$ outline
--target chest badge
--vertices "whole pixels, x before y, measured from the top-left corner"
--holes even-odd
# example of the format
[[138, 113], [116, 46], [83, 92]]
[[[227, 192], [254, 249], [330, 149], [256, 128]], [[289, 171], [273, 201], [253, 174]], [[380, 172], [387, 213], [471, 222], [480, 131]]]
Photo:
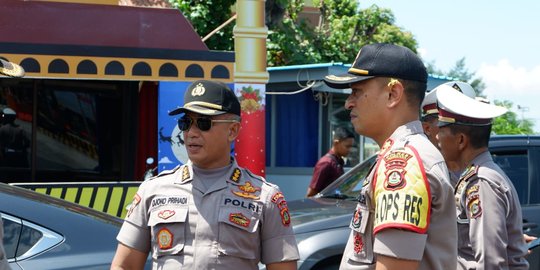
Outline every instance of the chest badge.
[[259, 199], [259, 195], [255, 194], [257, 192], [261, 190], [261, 188], [253, 186], [251, 183], [251, 182], [248, 181], [243, 185], [238, 186], [239, 191], [232, 191], [232, 193], [240, 197], [251, 199]]
[[250, 223], [250, 219], [241, 213], [230, 213], [229, 216], [229, 221], [231, 221], [233, 223], [243, 227], [248, 227]]
[[163, 210], [158, 213], [158, 217], [165, 220], [175, 215], [175, 211], [173, 210]]
[[157, 237], [158, 243], [160, 249], [169, 249], [172, 247], [174, 235], [166, 228], [161, 228], [163, 229], [159, 230]]

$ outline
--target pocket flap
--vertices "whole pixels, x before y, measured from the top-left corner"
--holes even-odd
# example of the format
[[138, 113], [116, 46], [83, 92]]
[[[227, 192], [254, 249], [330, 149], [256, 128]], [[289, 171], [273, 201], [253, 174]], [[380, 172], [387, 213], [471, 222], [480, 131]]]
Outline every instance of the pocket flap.
[[148, 226], [154, 226], [161, 223], [182, 223], [186, 222], [188, 211], [188, 207], [169, 207], [157, 209], [151, 212], [149, 219]]

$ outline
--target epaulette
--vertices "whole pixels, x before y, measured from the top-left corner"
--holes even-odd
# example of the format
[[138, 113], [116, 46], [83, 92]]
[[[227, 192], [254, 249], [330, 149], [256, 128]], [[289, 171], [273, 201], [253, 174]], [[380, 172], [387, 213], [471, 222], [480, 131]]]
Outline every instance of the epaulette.
[[168, 170], [165, 170], [161, 172], [156, 176], [154, 176], [153, 178], [149, 178], [151, 179], [166, 175], [172, 174], [176, 172], [181, 166], [182, 165], [178, 165], [172, 169]]
[[470, 179], [470, 178], [478, 173], [478, 166], [472, 164], [470, 165], [469, 165], [461, 175], [460, 178], [460, 180], [466, 181], [466, 180]]

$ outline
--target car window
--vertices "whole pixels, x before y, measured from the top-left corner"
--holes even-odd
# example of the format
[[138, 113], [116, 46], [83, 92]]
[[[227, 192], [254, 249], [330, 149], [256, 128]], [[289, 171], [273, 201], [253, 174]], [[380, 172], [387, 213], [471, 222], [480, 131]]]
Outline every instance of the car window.
[[335, 181], [326, 188], [320, 192], [322, 195], [322, 197], [328, 197], [351, 198], [357, 198], [362, 186], [363, 181], [369, 172], [376, 160], [376, 155], [372, 156], [363, 162], [350, 169], [350, 170]]
[[43, 234], [43, 233], [35, 229], [31, 228], [27, 226], [23, 226], [20, 238], [19, 245], [17, 249], [17, 256], [20, 256], [24, 254], [34, 246], [42, 238]]
[[2, 218], [4, 235], [3, 236], [3, 243], [7, 259], [11, 259], [15, 257], [18, 242], [21, 232], [22, 224], [19, 223], [6, 218]]
[[500, 167], [506, 174], [512, 182], [518, 194], [521, 205], [529, 205], [529, 167], [527, 151], [509, 151], [507, 152], [492, 152], [493, 159]]
[[3, 213], [1, 213], [4, 232], [3, 241], [7, 259], [13, 259], [22, 260], [33, 256], [48, 250], [62, 242], [64, 239], [62, 235], [43, 227], [25, 220]]

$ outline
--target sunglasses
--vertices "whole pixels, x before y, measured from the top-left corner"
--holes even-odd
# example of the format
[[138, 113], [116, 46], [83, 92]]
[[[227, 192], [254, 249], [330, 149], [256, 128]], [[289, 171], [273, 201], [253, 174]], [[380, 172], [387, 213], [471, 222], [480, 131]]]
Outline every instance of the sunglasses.
[[[211, 128], [213, 123], [239, 123], [239, 121], [230, 119], [224, 120], [215, 120], [208, 117], [199, 117], [195, 119], [196, 124], [199, 130], [203, 131], [207, 131]], [[181, 131], [188, 131], [191, 127], [194, 121], [195, 120], [189, 117], [185, 116], [178, 120], [178, 126]]]

